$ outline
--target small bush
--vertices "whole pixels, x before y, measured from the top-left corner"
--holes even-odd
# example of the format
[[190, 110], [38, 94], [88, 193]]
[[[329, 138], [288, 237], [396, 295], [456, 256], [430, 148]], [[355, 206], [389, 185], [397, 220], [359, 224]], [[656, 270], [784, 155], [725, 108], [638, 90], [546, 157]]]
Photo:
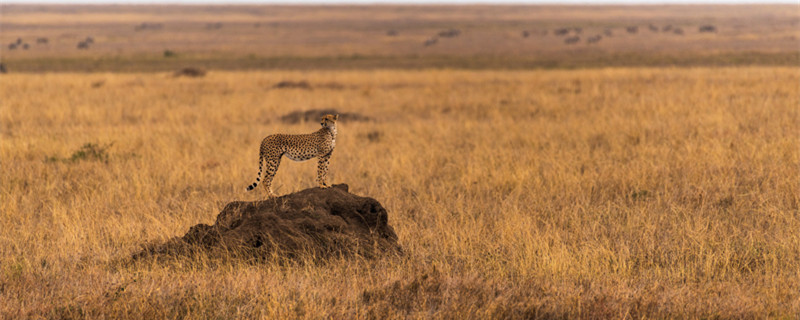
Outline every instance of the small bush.
[[163, 56], [166, 58], [176, 57], [178, 55], [173, 51], [169, 50], [165, 50], [163, 53]]
[[69, 159], [65, 159], [73, 162], [83, 160], [96, 160], [100, 161], [107, 162], [109, 157], [108, 150], [114, 143], [111, 143], [103, 145], [92, 143], [86, 143], [79, 149], [72, 154]]

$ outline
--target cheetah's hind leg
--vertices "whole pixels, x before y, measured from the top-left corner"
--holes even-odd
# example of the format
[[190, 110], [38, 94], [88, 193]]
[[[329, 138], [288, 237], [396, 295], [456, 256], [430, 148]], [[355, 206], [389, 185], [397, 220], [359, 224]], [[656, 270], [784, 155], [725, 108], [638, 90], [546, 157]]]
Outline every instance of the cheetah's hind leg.
[[269, 157], [266, 161], [266, 169], [263, 184], [267, 194], [268, 198], [273, 198], [277, 196], [272, 192], [271, 185], [273, 179], [277, 171], [280, 164], [282, 155], [278, 155]]

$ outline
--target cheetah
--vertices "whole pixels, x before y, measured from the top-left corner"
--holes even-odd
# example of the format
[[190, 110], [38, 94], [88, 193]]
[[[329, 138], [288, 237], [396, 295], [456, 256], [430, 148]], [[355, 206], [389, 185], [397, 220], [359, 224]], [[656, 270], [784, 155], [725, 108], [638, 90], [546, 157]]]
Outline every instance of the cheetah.
[[288, 158], [295, 161], [303, 161], [318, 157], [317, 182], [321, 188], [327, 188], [326, 179], [329, 161], [335, 146], [337, 133], [336, 124], [339, 115], [328, 114], [321, 118], [322, 128], [313, 133], [292, 135], [286, 134], [276, 134], [267, 136], [261, 143], [259, 159], [259, 171], [256, 181], [251, 185], [247, 187], [248, 191], [255, 189], [260, 180], [262, 172], [262, 164], [266, 161], [266, 171], [264, 177], [263, 185], [269, 198], [275, 197], [271, 189], [271, 184], [279, 166], [281, 159], [284, 155]]

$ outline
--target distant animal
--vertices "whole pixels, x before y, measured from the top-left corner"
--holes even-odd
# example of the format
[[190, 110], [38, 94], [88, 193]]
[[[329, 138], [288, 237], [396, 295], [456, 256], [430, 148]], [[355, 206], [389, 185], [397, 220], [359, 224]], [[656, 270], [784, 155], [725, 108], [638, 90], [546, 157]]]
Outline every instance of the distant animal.
[[423, 44], [425, 47], [430, 46], [436, 44], [438, 42], [438, 38], [434, 37], [433, 38], [427, 39]]
[[41, 38], [37, 38], [36, 41], [37, 44], [47, 44], [48, 42], [48, 38], [40, 37]]
[[592, 44], [599, 42], [602, 38], [602, 36], [598, 34], [592, 37], [590, 37], [587, 39], [587, 43]]
[[159, 30], [163, 28], [163, 24], [161, 24], [141, 23], [141, 24], [134, 27], [134, 31], [149, 30], [147, 29], [154, 30]]
[[17, 44], [15, 43], [11, 43], [8, 45], [8, 49], [11, 50], [15, 50], [17, 48]]
[[580, 37], [576, 36], [571, 37], [567, 38], [564, 41], [565, 44], [574, 44], [580, 41]]
[[22, 46], [23, 51], [24, 50], [28, 50], [30, 46], [29, 45], [28, 43], [24, 43]]
[[459, 36], [461, 33], [461, 31], [457, 29], [448, 29], [450, 30], [445, 30], [441, 31], [437, 34], [439, 37], [448, 38]]
[[6, 66], [2, 63], [0, 63], [0, 73], [6, 73], [8, 72]]
[[715, 26], [711, 25], [704, 25], [699, 27], [699, 32], [703, 33], [706, 32], [712, 33], [717, 32], [717, 30]]
[[522, 37], [526, 38], [530, 36], [530, 32], [526, 30], [524, 31], [522, 31]]
[[80, 49], [85, 50], [89, 49], [89, 44], [87, 42], [83, 41], [82, 41], [77, 44], [77, 48]]
[[651, 23], [648, 27], [650, 31], [654, 32], [658, 32], [659, 30], [660, 29], [656, 26], [652, 24]]
[[295, 135], [285, 134], [275, 134], [267, 136], [261, 143], [259, 157], [259, 171], [256, 181], [251, 185], [247, 187], [248, 191], [255, 189], [259, 183], [262, 173], [262, 165], [266, 161], [266, 169], [263, 184], [267, 194], [270, 198], [275, 196], [271, 188], [272, 181], [278, 169], [281, 159], [284, 155], [288, 158], [295, 161], [303, 161], [318, 157], [317, 182], [322, 189], [330, 187], [326, 182], [329, 161], [335, 146], [337, 133], [336, 122], [340, 116], [328, 114], [321, 118], [321, 127], [318, 131], [308, 134], [299, 134]]
[[638, 31], [638, 26], [628, 26], [627, 28], [626, 26], [626, 31], [629, 33], [637, 33]]
[[613, 35], [613, 31], [610, 29], [606, 29], [605, 28], [604, 33], [607, 37], [612, 37]]
[[667, 25], [662, 28], [662, 32], [667, 32], [671, 31], [673, 27], [671, 26], [673, 25]]
[[20, 38], [19, 37], [16, 41], [17, 46], [18, 45], [22, 44], [23, 40]]
[[93, 37], [87, 37], [84, 42], [88, 43], [86, 44], [90, 44], [94, 43], [94, 41]]
[[675, 28], [674, 30], [673, 28], [673, 33], [677, 35], [683, 35], [684, 33], [683, 29], [681, 28]]
[[569, 28], [558, 28], [560, 29], [555, 29], [553, 33], [557, 36], [562, 36], [568, 34], [570, 30]]

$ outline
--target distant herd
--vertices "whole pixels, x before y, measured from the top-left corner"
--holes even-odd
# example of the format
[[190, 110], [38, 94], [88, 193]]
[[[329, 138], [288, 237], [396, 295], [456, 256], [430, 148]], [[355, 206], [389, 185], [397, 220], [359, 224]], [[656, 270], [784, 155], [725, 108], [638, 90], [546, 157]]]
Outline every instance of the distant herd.
[[[564, 37], [564, 43], [569, 45], [579, 43], [584, 29], [580, 27], [563, 27], [552, 30], [553, 35], [559, 37]], [[454, 37], [460, 35], [462, 31], [455, 29], [451, 29], [440, 32], [434, 36], [425, 40], [423, 46], [430, 46], [438, 43], [438, 39], [444, 37]], [[683, 28], [666, 25], [660, 28], [650, 23], [647, 28], [652, 32], [673, 33], [671, 34], [682, 36], [684, 32]], [[587, 44], [595, 44], [601, 41], [605, 37], [612, 37], [614, 33], [613, 29], [607, 28], [602, 32], [585, 38]], [[523, 30], [520, 35], [524, 38], [528, 38], [534, 35], [546, 36], [551, 32], [547, 29], [543, 29], [537, 31]], [[717, 28], [713, 25], [703, 25], [698, 27], [698, 33], [717, 33]], [[628, 26], [624, 28], [627, 33], [631, 34], [635, 34], [639, 32], [639, 26]], [[396, 36], [399, 34], [397, 30], [389, 30], [386, 36]]]
[[[563, 27], [552, 30], [553, 35], [559, 37], [564, 37], [564, 43], [568, 45], [580, 43], [583, 32], [583, 28], [579, 27]], [[426, 47], [436, 45], [441, 38], [454, 38], [459, 36], [462, 32], [458, 29], [447, 29], [439, 32], [435, 35], [423, 41], [422, 45]], [[684, 35], [683, 28], [667, 25], [660, 27], [649, 23], [648, 29], [653, 32], [671, 33], [675, 35]], [[612, 37], [615, 32], [611, 29], [606, 28], [600, 35], [600, 33], [585, 37], [586, 44], [595, 44], [601, 41], [605, 37]], [[14, 42], [7, 44], [8, 50], [29, 50], [33, 46], [19, 38]], [[164, 26], [160, 24], [143, 23], [134, 27], [134, 31], [155, 30], [161, 30]], [[88, 50], [94, 42], [94, 38], [90, 36], [77, 42], [76, 48], [80, 50]], [[523, 30], [520, 35], [524, 38], [528, 38], [534, 35], [546, 36], [551, 32], [547, 29], [542, 29], [537, 31]], [[717, 33], [717, 28], [713, 25], [703, 25], [698, 27], [698, 33]], [[207, 23], [205, 28], [209, 30], [217, 30], [222, 28], [222, 23]], [[635, 34], [639, 32], [639, 26], [628, 26], [623, 29], [630, 34]], [[48, 38], [40, 37], [35, 39], [36, 45], [48, 45], [49, 41]], [[398, 30], [388, 30], [385, 35], [393, 37], [399, 35]], [[255, 28], [261, 25], [255, 24]]]
[[[7, 47], [9, 51], [10, 50], [17, 50], [15, 49], [27, 50], [31, 48], [31, 44], [24, 42], [22, 38], [17, 38], [16, 42], [9, 43]], [[90, 45], [94, 43], [94, 37], [86, 37], [85, 39], [78, 42], [76, 47], [79, 49], [85, 50], [89, 49]], [[35, 39], [36, 45], [49, 45], [49, 39], [45, 37], [40, 37]]]

